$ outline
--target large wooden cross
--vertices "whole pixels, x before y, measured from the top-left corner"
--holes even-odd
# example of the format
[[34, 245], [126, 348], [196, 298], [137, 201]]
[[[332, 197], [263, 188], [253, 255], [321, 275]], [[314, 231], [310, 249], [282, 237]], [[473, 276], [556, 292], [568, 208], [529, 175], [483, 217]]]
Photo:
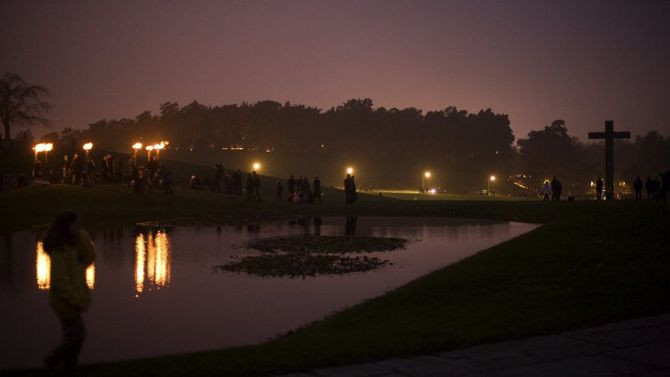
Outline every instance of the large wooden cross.
[[630, 132], [626, 131], [620, 132], [614, 132], [613, 120], [605, 120], [605, 132], [589, 132], [588, 137], [590, 139], [605, 139], [605, 147], [606, 151], [605, 156], [606, 161], [605, 162], [606, 200], [613, 200], [614, 186], [614, 157], [613, 155], [614, 139], [629, 139], [631, 136]]

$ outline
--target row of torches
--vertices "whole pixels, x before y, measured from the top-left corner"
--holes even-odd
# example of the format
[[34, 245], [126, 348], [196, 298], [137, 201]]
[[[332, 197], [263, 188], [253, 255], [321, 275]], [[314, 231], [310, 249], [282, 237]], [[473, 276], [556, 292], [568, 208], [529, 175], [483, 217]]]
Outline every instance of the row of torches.
[[[144, 148], [147, 152], [147, 158], [150, 159], [151, 157], [151, 153], [155, 150], [157, 159], [159, 159], [160, 151], [164, 149], [169, 143], [168, 141], [162, 141], [156, 144], [144, 146]], [[39, 143], [35, 145], [34, 144], [33, 149], [35, 156], [36, 161], [39, 153], [45, 153], [45, 158], [48, 158], [48, 153], [52, 151], [54, 147], [53, 143]], [[87, 142], [82, 145], [82, 149], [86, 152], [87, 159], [89, 154], [89, 153], [93, 148], [93, 142]], [[136, 156], [138, 151], [142, 149], [144, 144], [137, 142], [130, 147], [133, 149], [133, 155]]]

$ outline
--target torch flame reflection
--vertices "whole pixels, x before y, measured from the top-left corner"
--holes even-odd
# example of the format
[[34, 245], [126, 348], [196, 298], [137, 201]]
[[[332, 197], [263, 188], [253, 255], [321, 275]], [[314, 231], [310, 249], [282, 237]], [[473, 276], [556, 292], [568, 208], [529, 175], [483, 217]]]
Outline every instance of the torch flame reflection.
[[154, 287], [157, 289], [168, 286], [171, 278], [171, 253], [168, 235], [163, 231], [159, 231], [154, 234], [150, 233], [137, 235], [135, 245], [136, 261], [135, 268], [135, 296], [137, 297], [147, 289]]
[[48, 290], [50, 287], [50, 259], [48, 254], [44, 251], [42, 242], [38, 241], [36, 245], [36, 280], [38, 289], [43, 290]]
[[[40, 290], [48, 290], [50, 287], [50, 272], [51, 264], [49, 255], [44, 251], [42, 242], [38, 241], [36, 244], [36, 278], [37, 288]], [[93, 289], [95, 284], [95, 265], [93, 264], [86, 269], [85, 276], [86, 283], [89, 289]]]

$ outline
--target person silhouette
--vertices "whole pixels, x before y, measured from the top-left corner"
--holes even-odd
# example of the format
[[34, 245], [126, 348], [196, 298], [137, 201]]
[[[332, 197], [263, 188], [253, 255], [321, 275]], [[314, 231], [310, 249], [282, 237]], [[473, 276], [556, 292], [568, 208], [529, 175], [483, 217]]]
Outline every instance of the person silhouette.
[[642, 199], [642, 196], [643, 182], [639, 176], [637, 176], [635, 180], [633, 185], [635, 193], [635, 200], [638, 201]]
[[546, 202], [550, 200], [550, 196], [552, 192], [551, 189], [550, 184], [548, 180], [545, 180], [541, 189], [541, 194], [543, 198], [543, 202]]
[[596, 182], [596, 194], [597, 200], [601, 200], [602, 199], [603, 187], [603, 182], [602, 178], [599, 177]]
[[353, 204], [353, 187], [352, 189], [353, 183], [352, 178], [350, 174], [347, 174], [344, 180], [345, 201], [345, 205], [346, 204], [350, 205]]
[[91, 302], [90, 293], [86, 280], [86, 270], [95, 260], [95, 248], [87, 232], [81, 228], [79, 215], [71, 211], [66, 211], [59, 214], [50, 225], [43, 238], [43, 248], [50, 257], [50, 273], [49, 302], [52, 309], [60, 319], [62, 331], [62, 341], [44, 360], [46, 366], [52, 369], [62, 364], [68, 374], [75, 374], [79, 355], [86, 335], [82, 314], [88, 310]]
[[282, 200], [283, 189], [283, 185], [280, 179], [276, 180], [275, 188], [275, 192], [276, 198], [277, 201]]

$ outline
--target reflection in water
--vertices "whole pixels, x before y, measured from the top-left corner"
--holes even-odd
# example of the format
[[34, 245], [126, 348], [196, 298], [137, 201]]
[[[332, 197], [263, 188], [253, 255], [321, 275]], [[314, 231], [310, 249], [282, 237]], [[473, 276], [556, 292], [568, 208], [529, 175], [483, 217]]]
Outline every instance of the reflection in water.
[[357, 216], [348, 216], [346, 217], [345, 228], [345, 234], [348, 236], [354, 236], [356, 233], [357, 223], [358, 219]]
[[[44, 251], [42, 242], [37, 240], [36, 247], [36, 282], [39, 290], [48, 290], [50, 287], [50, 267], [51, 267], [49, 255]], [[86, 269], [86, 282], [89, 289], [93, 289], [95, 284], [95, 265], [93, 264]]]
[[141, 233], [136, 236], [135, 247], [135, 289], [136, 297], [143, 293], [146, 287], [150, 289], [155, 286], [158, 289], [169, 285], [171, 276], [171, 251], [167, 234], [163, 231], [158, 231], [154, 234], [149, 231], [146, 235]]
[[44, 251], [42, 242], [38, 241], [36, 245], [36, 277], [37, 285], [38, 289], [43, 290], [48, 290], [50, 286], [50, 259], [47, 253]]
[[[303, 279], [256, 278], [252, 276], [213, 273], [211, 267], [236, 257], [259, 254], [237, 247], [255, 237], [304, 236], [306, 222], [261, 224], [260, 234], [249, 234], [245, 224], [220, 228], [182, 227], [174, 230], [122, 227], [122, 237], [113, 242], [100, 232], [92, 234], [98, 256], [94, 269], [87, 274], [89, 285], [95, 273], [95, 303], [87, 320], [91, 333], [82, 362], [108, 361], [253, 344], [322, 318], [331, 313], [385, 293], [436, 269], [455, 262], [533, 229], [536, 225], [453, 219], [370, 217], [360, 216], [356, 218], [332, 217], [310, 218], [309, 225], [310, 234], [341, 236], [348, 232], [360, 236], [399, 237], [411, 240], [406, 250], [383, 254], [393, 265], [366, 273]], [[14, 232], [11, 246], [0, 235], [0, 320], [0, 368], [38, 367], [58, 335], [54, 329], [53, 314], [44, 308], [45, 292], [50, 286], [50, 257], [44, 252], [36, 231]], [[4, 282], [3, 272], [12, 279]], [[175, 332], [175, 324], [183, 330]]]

